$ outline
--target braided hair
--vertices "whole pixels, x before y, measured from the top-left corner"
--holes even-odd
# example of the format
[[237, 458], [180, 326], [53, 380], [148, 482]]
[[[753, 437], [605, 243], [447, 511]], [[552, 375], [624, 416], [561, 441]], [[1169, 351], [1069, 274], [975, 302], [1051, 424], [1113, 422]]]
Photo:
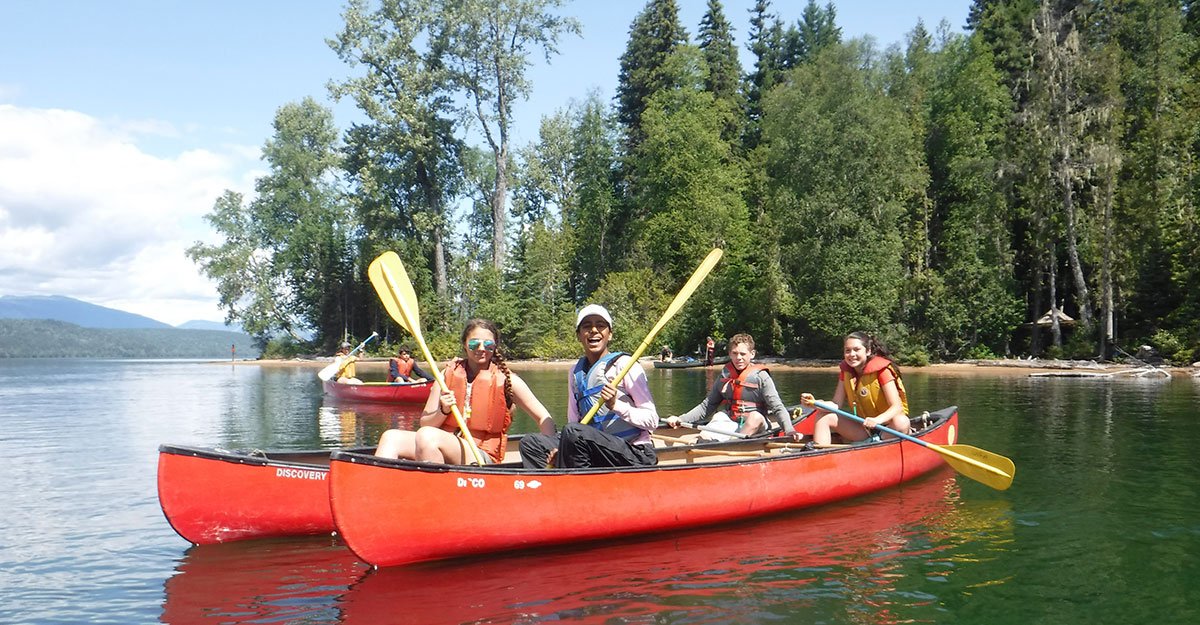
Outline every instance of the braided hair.
[[501, 338], [498, 330], [494, 323], [489, 320], [481, 318], [475, 318], [468, 321], [465, 326], [460, 339], [460, 343], [464, 343], [471, 331], [477, 328], [481, 328], [492, 333], [496, 344], [496, 349], [492, 355], [492, 361], [505, 375], [504, 391], [506, 404], [510, 409], [514, 402], [510, 371], [505, 358], [502, 354], [500, 348]]

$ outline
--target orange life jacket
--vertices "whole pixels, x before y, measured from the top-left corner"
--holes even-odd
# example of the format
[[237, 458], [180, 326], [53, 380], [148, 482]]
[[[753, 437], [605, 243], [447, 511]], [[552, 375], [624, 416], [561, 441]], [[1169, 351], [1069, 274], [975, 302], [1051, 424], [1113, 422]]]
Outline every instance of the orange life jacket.
[[842, 380], [846, 398], [856, 415], [863, 418], [877, 417], [889, 408], [883, 393], [883, 386], [879, 381], [879, 374], [886, 370], [890, 370], [894, 378], [903, 409], [903, 414], [907, 415], [909, 411], [905, 388], [898, 372], [891, 361], [875, 355], [868, 360], [861, 376], [843, 361], [841, 364]]
[[[505, 399], [504, 388], [506, 376], [494, 363], [489, 364], [488, 369], [480, 371], [471, 384], [472, 395], [470, 405], [466, 405], [467, 371], [464, 359], [455, 359], [447, 368], [444, 375], [447, 386], [454, 393], [457, 405], [466, 408], [462, 413], [468, 429], [480, 450], [487, 454], [496, 462], [502, 462], [505, 454], [507, 439], [506, 433], [512, 421], [511, 411]], [[459, 432], [454, 416], [447, 416], [440, 429], [453, 433]]]
[[[407, 359], [391, 358], [390, 362], [394, 365], [398, 372], [399, 376], [406, 378], [410, 377], [413, 367], [415, 361], [411, 358]], [[393, 376], [391, 372], [391, 367], [389, 367], [388, 382], [393, 382], [403, 378]]]
[[[759, 385], [754, 383], [748, 383], [746, 380], [757, 371], [769, 371], [766, 366], [758, 364], [749, 364], [739, 374], [735, 370], [732, 362], [726, 364], [723, 370], [724, 377], [720, 380], [723, 384], [722, 389], [723, 405], [727, 404], [729, 408], [729, 416], [733, 418], [745, 412], [759, 411], [761, 414], [765, 409], [765, 402], [758, 391]], [[744, 389], [750, 389], [749, 397], [744, 397]]]

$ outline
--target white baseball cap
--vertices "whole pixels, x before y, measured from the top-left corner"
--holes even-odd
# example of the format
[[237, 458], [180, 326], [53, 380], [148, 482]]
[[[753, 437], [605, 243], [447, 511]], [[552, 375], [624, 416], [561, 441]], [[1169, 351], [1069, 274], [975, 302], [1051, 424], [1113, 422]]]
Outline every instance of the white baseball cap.
[[587, 316], [595, 315], [600, 317], [606, 321], [611, 329], [613, 325], [611, 316], [605, 307], [595, 304], [590, 304], [581, 309], [577, 315], [576, 328], [578, 329], [580, 325]]

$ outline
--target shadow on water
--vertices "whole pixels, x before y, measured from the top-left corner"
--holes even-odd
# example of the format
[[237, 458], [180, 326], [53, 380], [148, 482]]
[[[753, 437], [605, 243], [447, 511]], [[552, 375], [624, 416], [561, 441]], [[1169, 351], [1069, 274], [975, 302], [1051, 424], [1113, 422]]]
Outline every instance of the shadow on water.
[[[393, 568], [370, 570], [332, 538], [267, 541], [190, 548], [165, 587], [166, 597], [161, 620], [166, 623], [474, 623], [579, 622], [756, 623], [799, 610], [815, 608], [855, 622], [897, 622], [926, 611], [937, 598], [916, 590], [926, 578], [954, 578], [963, 557], [992, 558], [1011, 538], [1011, 516], [1004, 502], [965, 503], [948, 469], [901, 488], [840, 504], [753, 521], [653, 536]], [[961, 583], [986, 585], [999, 580], [978, 579]]]

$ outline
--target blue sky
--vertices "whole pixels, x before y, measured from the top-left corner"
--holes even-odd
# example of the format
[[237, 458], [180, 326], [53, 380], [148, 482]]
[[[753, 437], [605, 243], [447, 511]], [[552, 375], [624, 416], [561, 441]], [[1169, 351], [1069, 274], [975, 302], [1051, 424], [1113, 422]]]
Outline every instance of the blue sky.
[[[352, 104], [330, 102], [325, 85], [352, 72], [324, 43], [341, 25], [342, 2], [213, 0], [188, 3], [131, 0], [0, 2], [0, 209], [0, 295], [64, 295], [178, 324], [191, 319], [221, 320], [215, 288], [182, 253], [195, 240], [215, 241], [201, 219], [224, 188], [249, 193], [264, 168], [258, 158], [276, 108], [309, 95], [334, 109], [336, 123], [344, 129], [356, 116]], [[583, 35], [567, 37], [548, 66], [539, 56], [530, 71], [534, 95], [515, 106], [514, 148], [535, 139], [540, 119], [595, 90], [611, 99], [632, 19], [645, 5], [644, 0], [576, 1], [562, 10], [581, 21]], [[960, 32], [970, 1], [834, 1], [844, 38], [872, 36], [880, 49], [901, 41], [921, 18], [932, 32], [943, 19]], [[746, 67], [751, 56], [744, 49], [751, 0], [723, 1]], [[706, 0], [678, 0], [683, 24], [694, 39]], [[799, 18], [806, 1], [774, 2], [773, 11], [790, 24]]]

